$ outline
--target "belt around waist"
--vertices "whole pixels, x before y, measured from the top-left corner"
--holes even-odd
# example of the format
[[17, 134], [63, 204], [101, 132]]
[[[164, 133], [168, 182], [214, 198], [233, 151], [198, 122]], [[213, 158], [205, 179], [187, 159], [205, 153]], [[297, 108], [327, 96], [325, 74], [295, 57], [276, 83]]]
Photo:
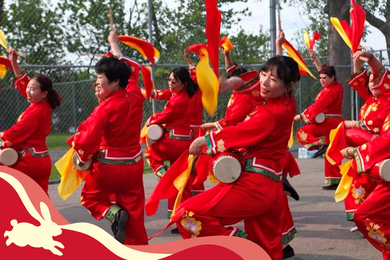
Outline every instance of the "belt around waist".
[[113, 164], [120, 165], [135, 164], [140, 161], [142, 157], [142, 153], [140, 152], [136, 155], [130, 159], [129, 157], [108, 157], [106, 151], [107, 150], [100, 150], [96, 161], [103, 164]]
[[282, 175], [278, 175], [272, 172], [252, 163], [254, 160], [253, 158], [249, 158], [244, 160], [245, 162], [245, 171], [254, 173], [258, 173], [270, 178], [276, 181], [281, 181], [282, 179]]
[[18, 151], [19, 157], [24, 157], [27, 153], [28, 150], [32, 156], [35, 157], [44, 157], [49, 156], [48, 150], [42, 151], [37, 151], [33, 148], [28, 148], [21, 151]]

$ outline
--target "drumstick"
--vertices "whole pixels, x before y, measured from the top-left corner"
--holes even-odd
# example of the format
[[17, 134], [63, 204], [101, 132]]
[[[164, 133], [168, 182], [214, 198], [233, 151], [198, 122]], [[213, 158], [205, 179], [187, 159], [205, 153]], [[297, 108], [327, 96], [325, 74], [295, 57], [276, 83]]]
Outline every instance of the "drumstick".
[[279, 31], [280, 31], [282, 30], [281, 23], [280, 6], [280, 0], [278, 0], [277, 3], [277, 7], [278, 23]]
[[110, 30], [114, 30], [114, 24], [112, 10], [111, 6], [108, 6], [109, 12], [109, 18]]

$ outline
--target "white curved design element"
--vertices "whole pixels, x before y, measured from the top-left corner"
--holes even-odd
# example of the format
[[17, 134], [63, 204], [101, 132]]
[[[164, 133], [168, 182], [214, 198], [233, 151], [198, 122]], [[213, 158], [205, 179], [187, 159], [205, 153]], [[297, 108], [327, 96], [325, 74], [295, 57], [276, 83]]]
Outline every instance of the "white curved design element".
[[127, 259], [139, 259], [152, 260], [159, 259], [172, 255], [170, 254], [164, 254], [148, 253], [135, 250], [123, 245], [101, 228], [89, 223], [78, 223], [63, 225], [58, 225], [52, 221], [49, 209], [44, 202], [40, 202], [40, 208], [42, 217], [37, 211], [27, 194], [22, 184], [17, 179], [10, 175], [0, 171], [0, 177], [10, 184], [18, 194], [28, 213], [42, 225], [36, 226], [30, 223], [23, 222], [19, 223], [16, 219], [11, 220], [12, 230], [4, 232], [4, 237], [8, 237], [5, 243], [8, 246], [13, 243], [19, 247], [23, 247], [27, 245], [37, 248], [42, 248], [50, 251], [55, 255], [62, 256], [63, 254], [58, 248], [64, 249], [65, 247], [62, 243], [54, 240], [53, 237], [61, 234], [63, 229], [79, 232], [98, 240], [112, 252], [120, 257]]

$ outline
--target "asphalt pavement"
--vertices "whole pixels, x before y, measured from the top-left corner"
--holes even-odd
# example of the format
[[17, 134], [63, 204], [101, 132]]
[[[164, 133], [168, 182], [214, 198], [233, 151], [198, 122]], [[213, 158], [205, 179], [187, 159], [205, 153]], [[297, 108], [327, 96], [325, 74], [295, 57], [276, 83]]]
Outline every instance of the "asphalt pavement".
[[[350, 232], [350, 228], [354, 226], [354, 222], [350, 222], [345, 219], [344, 206], [343, 202], [336, 203], [333, 197], [334, 191], [321, 190], [324, 185], [324, 158], [317, 159], [296, 159], [301, 169], [301, 175], [291, 178], [290, 182], [298, 192], [300, 196], [300, 200], [296, 201], [290, 198], [289, 202], [298, 234], [290, 244], [294, 248], [295, 256], [288, 259], [305, 260], [381, 260], [381, 253], [377, 250], [358, 232]], [[60, 198], [57, 189], [59, 184], [51, 184], [49, 190], [49, 194], [54, 204], [60, 212], [70, 223], [83, 222], [88, 222], [96, 225], [102, 228], [111, 234], [110, 224], [107, 220], [96, 221], [85, 208], [80, 205], [80, 188], [65, 201]], [[148, 235], [152, 235], [164, 228], [167, 223], [166, 214], [167, 205], [166, 201], [161, 201], [157, 214], [146, 218], [145, 223]], [[181, 240], [180, 235], [172, 234], [168, 230], [149, 241], [152, 244], [156, 244], [179, 240]], [[157, 181], [156, 177], [152, 174], [144, 174], [144, 182], [146, 198], [148, 197]], [[206, 189], [214, 185], [206, 181]], [[239, 222], [236, 227], [243, 228], [243, 223]]]

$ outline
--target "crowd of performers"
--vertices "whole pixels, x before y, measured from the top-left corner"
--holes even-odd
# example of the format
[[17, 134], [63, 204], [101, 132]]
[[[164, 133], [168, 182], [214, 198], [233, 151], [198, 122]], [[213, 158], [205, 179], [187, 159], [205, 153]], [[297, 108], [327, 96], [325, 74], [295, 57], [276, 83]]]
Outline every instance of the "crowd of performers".
[[[163, 111], [150, 115], [144, 126], [159, 125], [163, 130], [162, 137], [152, 142], [141, 134], [144, 94], [138, 84], [140, 65], [136, 61], [122, 56], [116, 31], [112, 30], [108, 38], [112, 52], [95, 64], [97, 79], [93, 86], [99, 104], [68, 141], [75, 151], [75, 166], [80, 167], [92, 162], [81, 193], [81, 204], [98, 220], [105, 218], [110, 221], [114, 237], [121, 243], [131, 245], [147, 245], [148, 239], [144, 223], [145, 203], [143, 179], [144, 161], [140, 142], [146, 142], [145, 157], [158, 180], [169, 177], [169, 169], [186, 151], [197, 160], [212, 160], [222, 155], [233, 155], [240, 164], [241, 173], [237, 181], [226, 183], [221, 181], [206, 191], [202, 182], [193, 181], [204, 171], [213, 172], [207, 167], [193, 167], [179, 204], [173, 213], [175, 197], [168, 199], [168, 217], [175, 226], [170, 232], [179, 233], [185, 239], [196, 237], [220, 235], [243, 237], [257, 243], [275, 260], [293, 257], [294, 251], [289, 244], [296, 232], [288, 201], [288, 195], [298, 200], [299, 196], [287, 181], [287, 177], [293, 177], [301, 172], [288, 147], [293, 121], [302, 121], [306, 124], [296, 131], [297, 140], [308, 150], [317, 150], [316, 157], [329, 150], [331, 160], [325, 159], [325, 190], [335, 190], [343, 176], [339, 167], [343, 158], [351, 160], [351, 166], [346, 174], [353, 179], [352, 186], [345, 198], [345, 207], [348, 220], [355, 221], [357, 228], [373, 246], [382, 252], [384, 259], [390, 259], [390, 245], [389, 206], [390, 184], [371, 174], [375, 167], [380, 167], [390, 155], [389, 145], [390, 141], [390, 74], [370, 52], [358, 51], [353, 55], [354, 71], [347, 83], [365, 100], [357, 121], [344, 120], [342, 114], [343, 86], [337, 81], [334, 67], [320, 64], [313, 51], [309, 53], [317, 68], [322, 89], [312, 104], [298, 115], [292, 90], [300, 77], [298, 64], [291, 58], [282, 55], [281, 46], [285, 40], [282, 30], [277, 39], [277, 55], [269, 59], [259, 71], [249, 72], [232, 62], [228, 45], [221, 44], [228, 76], [219, 80], [220, 92], [232, 91], [224, 118], [218, 121], [202, 123], [202, 94], [197, 82], [196, 71], [187, 49], [183, 52], [190, 69], [179, 67], [172, 70], [167, 77], [168, 90], [153, 90], [152, 98], [167, 101]], [[61, 98], [48, 77], [40, 74], [29, 78], [17, 63], [16, 51], [10, 48], [9, 57], [15, 76], [14, 87], [31, 103], [12, 127], [0, 133], [0, 149], [12, 148], [18, 152], [17, 162], [10, 166], [30, 176], [47, 193], [52, 164], [45, 141], [50, 132], [52, 110], [60, 105]], [[337, 128], [343, 141], [331, 143], [330, 131]], [[244, 220], [244, 231], [233, 226]], [[368, 72], [362, 65], [362, 61], [368, 63]], [[331, 149], [337, 154], [332, 158]]]

